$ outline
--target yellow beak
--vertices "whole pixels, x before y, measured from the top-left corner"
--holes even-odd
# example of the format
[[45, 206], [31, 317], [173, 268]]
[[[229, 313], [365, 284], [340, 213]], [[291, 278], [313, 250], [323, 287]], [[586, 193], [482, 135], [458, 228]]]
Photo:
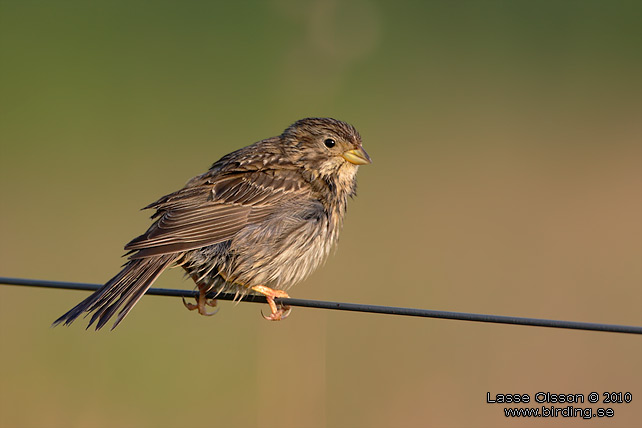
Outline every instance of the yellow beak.
[[343, 153], [342, 156], [344, 159], [356, 165], [363, 165], [372, 163], [371, 159], [367, 153], [362, 146], [357, 149], [349, 150]]

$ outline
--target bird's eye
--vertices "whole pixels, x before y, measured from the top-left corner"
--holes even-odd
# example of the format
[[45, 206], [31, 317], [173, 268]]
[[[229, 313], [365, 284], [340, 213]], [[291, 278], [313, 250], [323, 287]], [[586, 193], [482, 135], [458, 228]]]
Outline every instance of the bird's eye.
[[334, 139], [329, 138], [324, 140], [324, 143], [326, 147], [330, 148], [334, 147], [336, 143]]

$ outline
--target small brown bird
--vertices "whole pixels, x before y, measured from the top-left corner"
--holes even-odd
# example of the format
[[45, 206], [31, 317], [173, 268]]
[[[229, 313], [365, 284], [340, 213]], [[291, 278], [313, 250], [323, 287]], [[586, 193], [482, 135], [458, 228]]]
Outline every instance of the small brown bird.
[[156, 220], [147, 231], [126, 245], [128, 261], [120, 272], [99, 289], [53, 323], [69, 325], [82, 314], [94, 312], [87, 328], [95, 322], [97, 331], [117, 313], [112, 329], [120, 323], [163, 271], [168, 267], [181, 266], [194, 281], [200, 292], [196, 304], [183, 303], [191, 310], [196, 310], [203, 315], [214, 315], [206, 310], [206, 306], [215, 306], [217, 301], [206, 299], [209, 292], [235, 292], [241, 297], [249, 293], [258, 293], [266, 296], [272, 313], [265, 319], [280, 320], [288, 316], [289, 308], [275, 303], [274, 298], [289, 297], [284, 290], [305, 278], [323, 262], [336, 242], [342, 225], [348, 198], [355, 195], [357, 166], [372, 163], [362, 145], [360, 135], [352, 125], [330, 118], [305, 118], [288, 127], [280, 136], [260, 141], [224, 156], [205, 173], [193, 178], [180, 190], [163, 197], [146, 207], [157, 210], [151, 218]]

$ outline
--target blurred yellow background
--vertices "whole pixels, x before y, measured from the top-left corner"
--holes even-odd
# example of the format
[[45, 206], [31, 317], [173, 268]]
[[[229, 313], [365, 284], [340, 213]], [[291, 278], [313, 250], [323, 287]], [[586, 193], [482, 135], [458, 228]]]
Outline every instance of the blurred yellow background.
[[[312, 1], [274, 0], [262, 2], [1, 1], [0, 11], [0, 276], [103, 283], [119, 270], [123, 245], [146, 229], [150, 220], [139, 208], [176, 189], [227, 152], [278, 133], [294, 121], [305, 116], [332, 116], [355, 124], [374, 163], [359, 170], [359, 196], [351, 203], [338, 250], [325, 266], [290, 292], [293, 297], [642, 326], [642, 3], [635, 1]], [[145, 297], [116, 331], [86, 332], [81, 321], [68, 328], [49, 329], [50, 323], [88, 294], [83, 292], [0, 286], [0, 427], [417, 427], [586, 426], [586, 420], [562, 418], [512, 420], [504, 417], [502, 404], [486, 404], [486, 393], [552, 393], [632, 392], [633, 403], [613, 405], [615, 416], [597, 424], [610, 427], [636, 426], [642, 419], [642, 341], [639, 336], [363, 314], [296, 308], [286, 322], [270, 323], [260, 318], [261, 305], [222, 302], [219, 314], [209, 319], [186, 311], [178, 298]], [[156, 287], [193, 288], [176, 269], [158, 279]]]

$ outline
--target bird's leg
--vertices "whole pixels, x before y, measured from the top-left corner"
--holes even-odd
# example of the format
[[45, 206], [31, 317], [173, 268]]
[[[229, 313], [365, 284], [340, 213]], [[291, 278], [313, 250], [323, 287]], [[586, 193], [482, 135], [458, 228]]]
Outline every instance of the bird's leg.
[[275, 290], [265, 286], [261, 285], [257, 286], [251, 287], [252, 290], [264, 295], [271, 310], [271, 314], [268, 316], [262, 315], [266, 320], [277, 321], [285, 319], [289, 314], [291, 310], [290, 306], [282, 305], [277, 306], [274, 300], [276, 298], [288, 298], [289, 296], [287, 293], [281, 290]]
[[[208, 286], [200, 283], [196, 283], [199, 289], [199, 294], [196, 300], [197, 304], [187, 303], [183, 297], [183, 303], [188, 310], [198, 310], [198, 313], [205, 316], [212, 316], [218, 312], [218, 308], [212, 312], [208, 312], [205, 305], [212, 307], [216, 307], [217, 303], [216, 299], [207, 299], [207, 293], [211, 290], [211, 286]], [[192, 278], [196, 281], [193, 275]]]

